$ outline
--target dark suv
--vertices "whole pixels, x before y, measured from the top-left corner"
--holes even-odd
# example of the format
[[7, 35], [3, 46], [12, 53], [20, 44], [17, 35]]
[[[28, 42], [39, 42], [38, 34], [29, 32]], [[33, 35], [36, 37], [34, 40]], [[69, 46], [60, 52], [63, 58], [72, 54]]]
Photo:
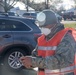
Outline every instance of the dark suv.
[[28, 19], [16, 17], [4, 16], [0, 16], [0, 57], [1, 57], [0, 61], [2, 60], [3, 65], [11, 70], [19, 70], [22, 66], [22, 65], [19, 59], [21, 56], [30, 55], [31, 55], [32, 50], [35, 48], [36, 44], [35, 37], [38, 36], [36, 35], [40, 33], [40, 29], [36, 26], [38, 25], [35, 25], [35, 21], [31, 19]]

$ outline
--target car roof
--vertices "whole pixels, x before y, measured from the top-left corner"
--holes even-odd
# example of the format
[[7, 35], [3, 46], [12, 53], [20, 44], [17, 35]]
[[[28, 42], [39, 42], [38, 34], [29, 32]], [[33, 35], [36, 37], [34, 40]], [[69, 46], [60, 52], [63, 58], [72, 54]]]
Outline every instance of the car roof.
[[21, 17], [9, 16], [1, 16], [0, 14], [0, 19], [4, 19], [9, 20], [19, 21], [29, 25], [30, 27], [34, 27], [35, 32], [36, 31], [40, 29], [36, 28], [39, 27], [35, 24], [35, 20], [33, 19], [25, 18]]
[[24, 20], [35, 21], [34, 19], [24, 18], [25, 17], [14, 16], [2, 15], [0, 15], [0, 19], [13, 19], [20, 20]]

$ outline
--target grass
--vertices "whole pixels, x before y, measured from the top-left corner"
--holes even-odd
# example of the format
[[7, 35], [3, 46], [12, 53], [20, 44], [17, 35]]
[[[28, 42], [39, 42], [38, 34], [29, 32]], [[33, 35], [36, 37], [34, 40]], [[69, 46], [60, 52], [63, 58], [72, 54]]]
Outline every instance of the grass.
[[66, 23], [65, 22], [64, 27], [76, 28], [76, 23]]

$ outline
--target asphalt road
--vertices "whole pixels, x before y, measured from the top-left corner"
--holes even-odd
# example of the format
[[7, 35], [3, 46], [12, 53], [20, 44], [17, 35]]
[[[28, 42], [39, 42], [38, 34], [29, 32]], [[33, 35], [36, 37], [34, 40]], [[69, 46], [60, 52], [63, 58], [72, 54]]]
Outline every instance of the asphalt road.
[[[0, 75], [37, 75], [37, 71], [33, 70], [34, 69], [25, 69], [25, 68], [18, 71], [14, 71], [8, 68], [8, 70], [3, 64], [1, 65], [0, 63]], [[37, 68], [35, 69], [37, 70]]]
[[10, 68], [8, 71], [8, 69], [3, 66], [5, 65], [1, 66], [0, 67], [0, 75], [37, 75], [37, 72], [34, 70], [29, 70], [23, 69], [19, 71], [13, 71], [15, 72], [11, 71], [10, 72]]

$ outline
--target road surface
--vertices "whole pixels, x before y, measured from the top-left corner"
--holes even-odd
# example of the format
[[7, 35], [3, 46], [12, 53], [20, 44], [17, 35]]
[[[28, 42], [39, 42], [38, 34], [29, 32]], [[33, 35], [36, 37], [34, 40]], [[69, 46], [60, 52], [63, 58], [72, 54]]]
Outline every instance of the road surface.
[[1, 66], [0, 67], [0, 75], [37, 75], [37, 72], [34, 70], [29, 70], [23, 69], [19, 71], [14, 72], [9, 70], [8, 69], [3, 66], [5, 65]]

